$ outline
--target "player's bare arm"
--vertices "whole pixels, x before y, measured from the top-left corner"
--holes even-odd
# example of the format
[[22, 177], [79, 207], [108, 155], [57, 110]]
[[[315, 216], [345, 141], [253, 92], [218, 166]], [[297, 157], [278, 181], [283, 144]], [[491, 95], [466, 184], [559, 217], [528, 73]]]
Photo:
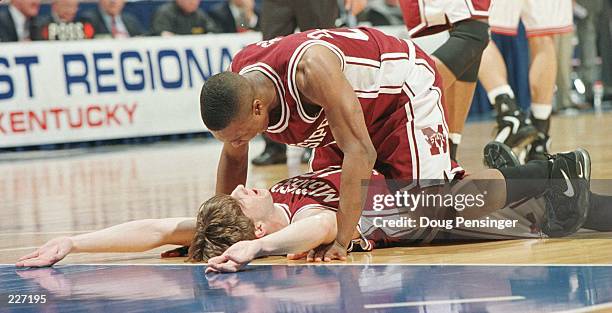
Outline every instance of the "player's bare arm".
[[[337, 228], [335, 212], [324, 209], [319, 210], [315, 209], [310, 209], [296, 216], [296, 221], [279, 231], [255, 240], [245, 241], [238, 242], [230, 247], [220, 256], [209, 259], [206, 272], [235, 272], [241, 269], [254, 259], [260, 257], [274, 255], [284, 255], [312, 250], [321, 245], [333, 242], [336, 237]], [[311, 255], [309, 261], [314, 261]]]
[[369, 136], [360, 104], [351, 86], [342, 72], [340, 61], [336, 55], [327, 48], [315, 45], [307, 50], [298, 65], [296, 81], [301, 94], [310, 102], [321, 106], [324, 110], [332, 133], [337, 144], [344, 154], [342, 166], [343, 172], [340, 190], [340, 205], [337, 215], [338, 231], [336, 242], [344, 247], [350, 242], [361, 213], [362, 206], [360, 194], [361, 180], [369, 179], [376, 159], [376, 152]]
[[218, 166], [217, 173], [216, 193], [230, 194], [235, 187], [241, 184], [246, 184], [248, 165], [248, 143], [236, 146], [231, 143], [224, 143]]
[[93, 252], [142, 252], [165, 245], [189, 245], [194, 235], [196, 227], [195, 218], [168, 218], [164, 219], [150, 219], [131, 221], [93, 232], [70, 237], [60, 237], [51, 240], [31, 253], [20, 258], [15, 265], [19, 267], [41, 267], [50, 266], [60, 261], [70, 253]]

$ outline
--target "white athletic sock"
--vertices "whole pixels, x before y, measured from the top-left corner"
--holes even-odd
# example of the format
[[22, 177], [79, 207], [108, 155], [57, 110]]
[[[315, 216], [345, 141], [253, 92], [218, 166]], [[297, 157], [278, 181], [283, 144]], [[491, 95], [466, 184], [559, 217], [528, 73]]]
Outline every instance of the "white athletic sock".
[[494, 105], [496, 97], [503, 94], [507, 94], [512, 98], [516, 97], [515, 96], [511, 87], [507, 84], [495, 88], [488, 92], [487, 94], [491, 105]]
[[541, 120], [546, 120], [550, 117], [552, 110], [552, 105], [550, 104], [532, 103], [531, 108], [532, 113], [534, 117], [535, 118]]
[[454, 144], [459, 145], [461, 141], [462, 135], [458, 133], [449, 133], [449, 138]]

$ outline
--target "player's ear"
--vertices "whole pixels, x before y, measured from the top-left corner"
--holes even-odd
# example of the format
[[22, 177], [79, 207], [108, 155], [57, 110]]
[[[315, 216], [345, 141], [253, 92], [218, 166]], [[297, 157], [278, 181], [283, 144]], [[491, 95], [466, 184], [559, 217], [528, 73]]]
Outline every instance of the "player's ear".
[[252, 110], [254, 115], [259, 115], [264, 114], [264, 110], [263, 106], [264, 106], [262, 101], [258, 99], [254, 99], [252, 105]]
[[255, 237], [258, 239], [263, 237], [267, 234], [265, 229], [264, 226], [263, 222], [256, 222], [255, 225]]

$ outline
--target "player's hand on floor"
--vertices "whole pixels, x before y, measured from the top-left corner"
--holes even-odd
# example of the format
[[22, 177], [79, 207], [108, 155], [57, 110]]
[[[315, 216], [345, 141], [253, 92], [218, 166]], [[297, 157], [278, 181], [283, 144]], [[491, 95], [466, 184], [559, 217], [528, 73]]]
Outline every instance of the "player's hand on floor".
[[256, 258], [261, 250], [261, 243], [255, 239], [250, 241], [242, 241], [233, 245], [229, 248], [220, 256], [214, 257], [208, 260], [208, 267], [204, 273], [217, 272], [237, 272], [245, 266], [251, 261]]
[[73, 247], [73, 241], [68, 237], [59, 237], [61, 238], [56, 238], [49, 241], [37, 249], [33, 252], [21, 257], [15, 265], [18, 267], [42, 267], [51, 266], [61, 260], [70, 253]]
[[287, 254], [287, 259], [290, 260], [298, 260], [306, 258], [309, 252], [304, 252], [300, 253], [297, 253]]
[[334, 260], [340, 260], [345, 261], [347, 256], [347, 252], [345, 247], [340, 244], [335, 240], [333, 243], [322, 245], [309, 252], [307, 258], [307, 262], [319, 262], [324, 261], [326, 262]]

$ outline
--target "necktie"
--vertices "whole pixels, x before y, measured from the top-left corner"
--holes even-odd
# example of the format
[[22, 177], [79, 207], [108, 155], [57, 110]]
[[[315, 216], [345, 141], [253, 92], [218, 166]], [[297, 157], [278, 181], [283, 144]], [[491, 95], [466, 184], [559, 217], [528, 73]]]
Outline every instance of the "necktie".
[[125, 31], [122, 29], [120, 29], [117, 18], [114, 16], [112, 17], [111, 18], [111, 33], [113, 38], [125, 38], [129, 37], [129, 34]]
[[113, 16], [111, 18], [111, 33], [113, 38], [117, 37], [118, 31], [116, 18], [117, 17]]
[[32, 34], [31, 33], [32, 26], [32, 22], [30, 18], [27, 18], [25, 22], [23, 28], [23, 40], [26, 41], [30, 41], [31, 39]]

